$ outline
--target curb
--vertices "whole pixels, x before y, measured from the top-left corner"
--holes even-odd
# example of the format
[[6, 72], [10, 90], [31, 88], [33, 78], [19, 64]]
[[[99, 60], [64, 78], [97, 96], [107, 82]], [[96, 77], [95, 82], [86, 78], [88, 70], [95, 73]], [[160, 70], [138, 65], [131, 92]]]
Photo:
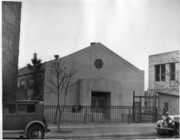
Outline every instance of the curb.
[[84, 134], [78, 135], [80, 134], [73, 134], [65, 135], [61, 134], [63, 135], [57, 133], [55, 136], [53, 132], [53, 134], [48, 136], [47, 134], [46, 137], [47, 138], [53, 136], [53, 137], [64, 138], [81, 138], [96, 137], [118, 137], [133, 136], [139, 136], [137, 135], [146, 136], [151, 134], [153, 135], [157, 133], [111, 133], [97, 134]]
[[[111, 125], [107, 124], [101, 125], [95, 124], [81, 125], [62, 125], [59, 127], [63, 129], [66, 128], [72, 129], [75, 128], [102, 128], [115, 127], [113, 128], [120, 127], [143, 127], [147, 126], [151, 127], [156, 125], [152, 123], [150, 124], [113, 124]], [[58, 128], [57, 127], [57, 125], [51, 125], [51, 124], [47, 127], [50, 129]]]
[[[82, 125], [62, 125], [61, 124], [60, 129], [62, 129], [62, 132], [57, 132], [57, 125], [50, 125], [48, 128], [50, 129], [50, 133], [47, 133], [46, 136], [47, 139], [52, 137], [56, 139], [61, 138], [61, 139], [65, 138], [63, 139], [81, 138], [98, 137], [126, 137], [131, 136], [129, 137], [137, 136], [141, 135], [142, 136], [156, 135], [157, 133], [155, 131], [149, 132], [135, 132], [131, 131], [123, 133], [123, 131], [115, 132], [114, 132], [110, 130], [106, 132], [107, 131], [101, 132], [96, 131], [92, 132], [88, 130], [95, 128], [99, 129], [100, 128], [108, 130], [106, 129], [110, 128], [118, 128], [122, 129], [124, 128], [128, 130], [130, 127], [134, 127], [135, 129], [138, 127], [142, 129], [142, 127], [152, 127], [155, 125], [151, 123], [152, 124], [116, 124], [100, 125], [96, 124]], [[79, 134], [78, 131], [82, 129], [88, 129], [87, 130], [87, 131], [85, 130], [85, 133], [82, 133], [82, 130]], [[63, 129], [67, 131], [68, 130], [72, 132], [70, 133], [63, 133]]]

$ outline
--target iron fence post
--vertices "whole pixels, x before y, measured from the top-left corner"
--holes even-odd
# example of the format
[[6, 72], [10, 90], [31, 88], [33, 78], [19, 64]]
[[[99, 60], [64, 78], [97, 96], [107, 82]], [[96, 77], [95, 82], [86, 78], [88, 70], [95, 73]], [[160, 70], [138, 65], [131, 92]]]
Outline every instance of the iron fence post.
[[87, 106], [86, 109], [84, 119], [84, 124], [88, 123], [87, 122]]
[[135, 109], [134, 111], [135, 107], [134, 109], [135, 96], [135, 91], [133, 91], [133, 124], [135, 121]]
[[140, 123], [142, 121], [141, 116], [142, 118], [141, 111], [142, 111], [141, 108], [141, 104], [142, 100], [141, 99], [141, 95], [140, 97]]

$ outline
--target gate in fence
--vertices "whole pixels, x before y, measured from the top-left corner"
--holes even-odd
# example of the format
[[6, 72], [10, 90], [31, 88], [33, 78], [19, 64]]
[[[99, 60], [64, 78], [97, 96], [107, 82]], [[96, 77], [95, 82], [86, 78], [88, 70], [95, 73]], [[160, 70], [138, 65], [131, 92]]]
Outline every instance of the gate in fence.
[[[118, 123], [123, 122], [132, 122], [132, 106], [109, 106], [101, 107], [83, 106], [64, 106], [64, 110], [61, 117], [61, 123], [105, 123], [114, 122]], [[48, 105], [48, 107], [46, 104], [44, 112], [47, 122], [52, 124], [57, 122], [54, 121], [56, 112], [56, 108], [57, 106]], [[58, 117], [61, 115], [57, 114], [57, 118]], [[63, 107], [62, 105], [61, 107]]]
[[151, 94], [147, 94], [144, 96], [135, 96], [135, 92], [133, 92], [133, 111], [132, 115], [133, 117], [132, 121], [136, 123], [143, 122], [156, 122], [157, 120], [157, 112], [159, 100], [159, 96], [154, 93], [153, 95]]

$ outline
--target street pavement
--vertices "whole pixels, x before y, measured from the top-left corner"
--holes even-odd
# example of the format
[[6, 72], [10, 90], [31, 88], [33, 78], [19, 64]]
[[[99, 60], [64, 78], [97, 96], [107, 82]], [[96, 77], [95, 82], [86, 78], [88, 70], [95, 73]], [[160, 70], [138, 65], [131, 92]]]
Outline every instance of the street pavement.
[[47, 139], [88, 139], [86, 140], [93, 139], [136, 139], [141, 138], [145, 139], [146, 138], [151, 139], [155, 139], [159, 138], [168, 139], [172, 138], [172, 136], [159, 137], [156, 132], [155, 126], [157, 126], [153, 123], [115, 123], [109, 124], [110, 123], [106, 124], [62, 124], [60, 127], [60, 132], [57, 131], [57, 125], [49, 125], [49, 128], [51, 132], [47, 133], [45, 137]]
[[[138, 139], [180, 139], [178, 138], [174, 138], [171, 136], [158, 136], [155, 128], [156, 124], [152, 123], [105, 123], [103, 124], [64, 124], [60, 125], [60, 132], [57, 131], [57, 125], [50, 125], [47, 127], [51, 130], [45, 135], [45, 139], [54, 139], [65, 140], [63, 139], [70, 140], [118, 140], [123, 139], [121, 140]], [[4, 139], [21, 139], [21, 138], [13, 136], [10, 137], [8, 136], [9, 137]]]

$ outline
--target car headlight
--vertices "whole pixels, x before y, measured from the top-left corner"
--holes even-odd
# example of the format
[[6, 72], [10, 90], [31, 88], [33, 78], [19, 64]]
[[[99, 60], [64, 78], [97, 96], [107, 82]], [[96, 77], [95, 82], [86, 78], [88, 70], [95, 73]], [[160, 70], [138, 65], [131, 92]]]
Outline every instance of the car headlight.
[[169, 123], [172, 123], [173, 122], [172, 119], [169, 119]]
[[172, 119], [168, 117], [167, 119], [166, 117], [166, 123], [170, 124], [174, 121]]

